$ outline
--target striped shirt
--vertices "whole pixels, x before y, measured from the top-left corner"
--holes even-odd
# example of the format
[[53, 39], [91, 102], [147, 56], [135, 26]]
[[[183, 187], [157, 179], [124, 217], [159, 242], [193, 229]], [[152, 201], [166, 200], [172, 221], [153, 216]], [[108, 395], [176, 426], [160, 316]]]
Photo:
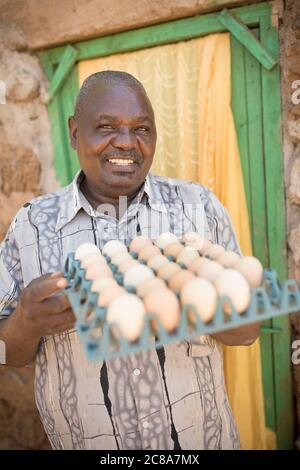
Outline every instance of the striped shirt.
[[[64, 333], [42, 338], [36, 359], [35, 386], [36, 405], [53, 449], [200, 449], [239, 449], [239, 437], [229, 404], [225, 387], [221, 346], [209, 336], [201, 336], [192, 341], [181, 341], [161, 348], [107, 361], [88, 362], [75, 329]], [[139, 193], [119, 220], [105, 211], [93, 209], [81, 192], [80, 185], [84, 176], [80, 170], [70, 185], [53, 193], [35, 198], [18, 211], [0, 248], [0, 319], [6, 319], [16, 307], [21, 290], [35, 278], [47, 273], [62, 270], [66, 256], [84, 242], [96, 243], [101, 249], [108, 240], [119, 239], [128, 244], [136, 235], [144, 235], [154, 239], [162, 232], [170, 231], [179, 236], [188, 231], [195, 231], [231, 250], [238, 251], [239, 247], [226, 209], [208, 189], [196, 183], [148, 175]]]

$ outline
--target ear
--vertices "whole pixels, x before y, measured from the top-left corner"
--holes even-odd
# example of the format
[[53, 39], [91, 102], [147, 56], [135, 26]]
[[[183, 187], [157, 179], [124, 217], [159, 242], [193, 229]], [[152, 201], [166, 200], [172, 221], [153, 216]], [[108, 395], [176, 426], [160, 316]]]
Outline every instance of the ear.
[[77, 148], [77, 123], [74, 117], [75, 116], [70, 116], [68, 120], [68, 122], [70, 141], [71, 146], [75, 151]]

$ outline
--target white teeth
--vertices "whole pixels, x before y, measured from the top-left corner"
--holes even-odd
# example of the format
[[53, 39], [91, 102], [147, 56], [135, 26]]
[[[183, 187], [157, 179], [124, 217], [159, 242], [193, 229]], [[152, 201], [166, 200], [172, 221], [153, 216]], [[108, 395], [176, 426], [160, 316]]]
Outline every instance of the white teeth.
[[111, 163], [118, 165], [129, 165], [133, 163], [134, 163], [134, 161], [130, 159], [109, 159], [108, 161]]

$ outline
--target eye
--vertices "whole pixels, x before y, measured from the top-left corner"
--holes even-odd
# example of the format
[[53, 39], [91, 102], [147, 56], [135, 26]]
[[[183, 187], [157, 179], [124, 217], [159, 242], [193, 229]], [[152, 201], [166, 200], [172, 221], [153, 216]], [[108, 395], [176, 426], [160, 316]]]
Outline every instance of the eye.
[[102, 124], [98, 126], [99, 129], [110, 130], [114, 129], [115, 128], [111, 125], [107, 124]]
[[150, 131], [150, 129], [146, 126], [140, 126], [135, 129], [138, 131], [142, 131], [140, 132], [146, 133]]

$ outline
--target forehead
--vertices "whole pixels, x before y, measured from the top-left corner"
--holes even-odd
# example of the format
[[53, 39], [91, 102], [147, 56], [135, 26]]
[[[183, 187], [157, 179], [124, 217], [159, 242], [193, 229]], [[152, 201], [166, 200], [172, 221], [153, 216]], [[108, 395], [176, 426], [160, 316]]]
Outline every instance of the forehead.
[[84, 113], [85, 118], [96, 119], [101, 115], [107, 115], [128, 119], [142, 116], [146, 116], [153, 120], [153, 112], [149, 101], [145, 93], [138, 86], [118, 85], [112, 85], [100, 84], [102, 85], [92, 87], [85, 100], [84, 109]]

